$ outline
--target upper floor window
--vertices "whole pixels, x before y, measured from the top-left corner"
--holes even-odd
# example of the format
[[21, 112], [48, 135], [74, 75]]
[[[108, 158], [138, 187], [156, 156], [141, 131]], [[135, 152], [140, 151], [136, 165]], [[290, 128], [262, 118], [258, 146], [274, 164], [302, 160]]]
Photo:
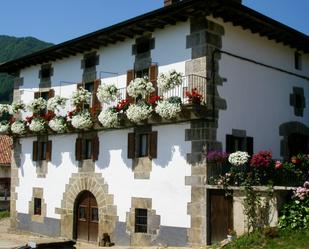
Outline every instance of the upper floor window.
[[139, 157], [143, 157], [148, 156], [148, 152], [149, 142], [148, 143], [149, 138], [149, 134], [140, 134], [139, 137]]
[[50, 141], [34, 141], [33, 144], [33, 161], [45, 161], [43, 160], [49, 161], [51, 160], [52, 144], [52, 142]]
[[297, 50], [294, 54], [294, 61], [295, 69], [300, 70], [302, 69], [302, 57], [301, 52], [300, 54]]
[[99, 64], [99, 55], [96, 54], [96, 52], [92, 52], [94, 53], [85, 54], [83, 59], [82, 62], [82, 68], [85, 69], [90, 69], [95, 68], [95, 66]]
[[149, 52], [150, 52], [150, 50], [154, 49], [155, 45], [155, 39], [150, 36], [143, 36], [145, 37], [141, 37], [137, 39], [136, 38], [136, 42], [132, 47], [132, 54], [137, 55], [143, 54]]
[[253, 137], [242, 137], [231, 135], [226, 135], [226, 152], [228, 153], [232, 153], [238, 151], [244, 151], [248, 152], [249, 156], [253, 154]]
[[40, 70], [39, 73], [39, 78], [42, 80], [40, 81], [45, 81], [50, 79], [50, 78], [53, 74], [53, 69], [51, 65], [52, 64], [44, 64], [46, 65], [42, 65]]
[[96, 161], [98, 160], [99, 148], [99, 140], [97, 136], [92, 136], [94, 137], [89, 136], [88, 137], [82, 138], [77, 138], [76, 143], [76, 153], [75, 151], [76, 156], [76, 160], [79, 161], [90, 159], [94, 160], [92, 161]]
[[140, 132], [133, 133], [129, 133], [128, 136], [128, 158], [132, 158], [147, 157], [147, 155], [150, 159], [157, 158], [157, 138], [158, 134], [157, 131], [148, 131], [150, 132], [146, 132], [138, 133]]

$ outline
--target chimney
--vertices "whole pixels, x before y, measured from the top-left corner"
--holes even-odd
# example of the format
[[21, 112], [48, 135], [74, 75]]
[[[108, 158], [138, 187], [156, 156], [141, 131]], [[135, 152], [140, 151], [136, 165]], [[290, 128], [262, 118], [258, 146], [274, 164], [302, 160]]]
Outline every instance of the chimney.
[[181, 1], [182, 0], [164, 0], [164, 6], [168, 6]]

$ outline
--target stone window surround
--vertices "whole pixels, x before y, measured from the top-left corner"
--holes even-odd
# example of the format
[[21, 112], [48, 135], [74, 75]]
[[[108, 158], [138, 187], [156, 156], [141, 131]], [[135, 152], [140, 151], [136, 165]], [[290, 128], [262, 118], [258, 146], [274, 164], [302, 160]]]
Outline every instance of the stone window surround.
[[[83, 70], [82, 81], [82, 82], [87, 83], [85, 82], [90, 82], [96, 80], [97, 78], [96, 66], [99, 65], [100, 55], [96, 53], [98, 52], [96, 51], [95, 51], [88, 53], [84, 54], [83, 58], [81, 61], [81, 69]], [[85, 66], [85, 62], [88, 58], [92, 58], [90, 57], [95, 57], [95, 65], [91, 67], [86, 68]]]
[[[127, 232], [130, 236], [131, 246], [137, 245], [140, 246], [150, 246], [155, 239], [159, 232], [160, 224], [160, 215], [157, 215], [155, 210], [152, 209], [152, 199], [150, 198], [132, 197], [131, 200], [131, 205], [130, 212], [126, 212], [126, 226]], [[136, 208], [145, 209], [147, 209], [147, 233], [135, 233], [135, 210]]]
[[[46, 216], [46, 203], [43, 197], [43, 188], [41, 188], [33, 187], [32, 199], [29, 202], [29, 214], [31, 217], [31, 221], [40, 223], [44, 223], [44, 219]], [[35, 215], [34, 212], [34, 199], [37, 198], [41, 199], [41, 215]]]

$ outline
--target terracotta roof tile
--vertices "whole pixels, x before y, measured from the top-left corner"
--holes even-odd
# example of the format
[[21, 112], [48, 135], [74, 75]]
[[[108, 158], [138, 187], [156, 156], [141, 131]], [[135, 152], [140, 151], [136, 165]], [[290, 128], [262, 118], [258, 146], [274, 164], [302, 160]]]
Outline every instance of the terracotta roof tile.
[[8, 136], [0, 136], [0, 164], [10, 165], [11, 163], [11, 155], [12, 139]]

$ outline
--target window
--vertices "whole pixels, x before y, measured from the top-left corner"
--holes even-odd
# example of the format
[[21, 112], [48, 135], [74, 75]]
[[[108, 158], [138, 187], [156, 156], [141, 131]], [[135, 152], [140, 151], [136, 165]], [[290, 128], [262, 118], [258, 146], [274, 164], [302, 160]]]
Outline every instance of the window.
[[253, 138], [251, 137], [242, 137], [231, 135], [226, 135], [226, 152], [228, 153], [232, 153], [238, 151], [245, 151], [249, 153], [249, 155], [252, 155], [253, 153]]
[[41, 210], [42, 202], [41, 198], [34, 198], [34, 215], [41, 215]]
[[84, 88], [91, 93], [91, 96], [89, 104], [84, 104], [84, 109], [88, 109], [88, 108], [92, 107], [93, 100], [94, 94], [93, 95], [94, 91], [94, 82], [88, 82], [90, 83], [85, 83], [85, 87]]
[[52, 142], [50, 141], [34, 141], [33, 144], [33, 161], [45, 161], [43, 160], [49, 161], [51, 160], [52, 144]]
[[76, 160], [79, 161], [90, 159], [94, 160], [92, 161], [96, 161], [98, 160], [99, 148], [99, 140], [97, 136], [92, 137], [94, 138], [88, 137], [90, 138], [78, 138], [76, 141], [76, 153], [75, 151], [76, 156]]
[[41, 71], [41, 78], [43, 79], [52, 77], [51, 76], [51, 68], [49, 67], [45, 68], [42, 68]]
[[132, 158], [132, 159], [140, 157], [144, 157], [149, 156], [150, 159], [157, 158], [157, 138], [158, 134], [157, 131], [152, 131], [154, 132], [150, 132], [144, 133], [146, 132], [138, 133], [140, 132], [133, 133], [129, 133], [128, 136], [128, 158]]
[[78, 219], [84, 221], [87, 219], [86, 216], [86, 207], [82, 206], [79, 206], [78, 215]]
[[94, 222], [98, 222], [99, 221], [98, 212], [98, 208], [95, 207], [91, 207], [91, 221]]
[[147, 209], [143, 209], [137, 208], [135, 210], [135, 233], [147, 233], [147, 217], [148, 219], [147, 213]]
[[148, 156], [148, 139], [149, 135], [147, 134], [140, 134], [139, 137], [139, 157], [143, 157]]
[[141, 69], [143, 70], [136, 71], [136, 78], [142, 78], [146, 76], [147, 78], [149, 75], [149, 69], [147, 68], [145, 69]]
[[97, 62], [97, 57], [94, 53], [94, 55], [89, 55], [85, 57], [84, 61], [84, 65], [85, 69], [88, 69], [96, 66]]
[[296, 51], [294, 55], [294, 57], [295, 69], [300, 70], [302, 69], [302, 58], [301, 53], [300, 53]]

